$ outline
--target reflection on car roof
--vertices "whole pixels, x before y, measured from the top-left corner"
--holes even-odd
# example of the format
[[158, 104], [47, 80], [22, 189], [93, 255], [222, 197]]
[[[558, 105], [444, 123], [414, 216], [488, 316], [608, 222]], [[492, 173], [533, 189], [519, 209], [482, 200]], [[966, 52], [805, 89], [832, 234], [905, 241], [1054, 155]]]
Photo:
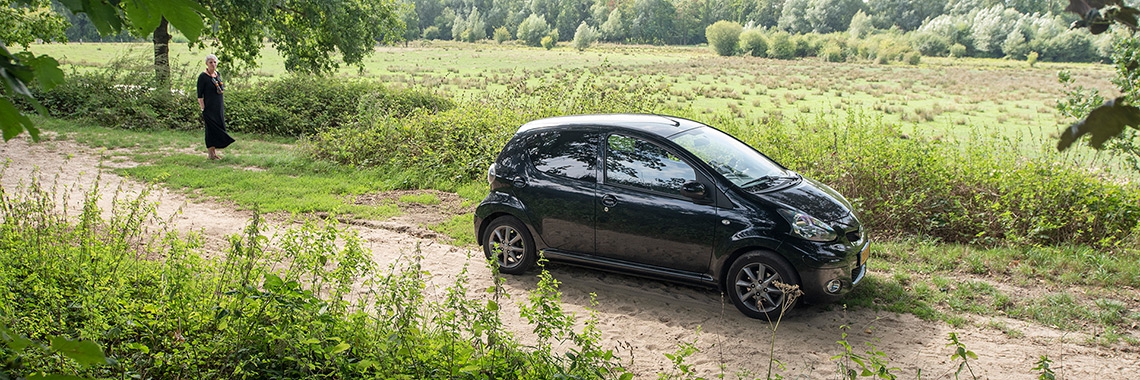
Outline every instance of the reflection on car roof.
[[552, 127], [561, 127], [578, 125], [583, 126], [592, 126], [615, 127], [641, 131], [663, 136], [667, 136], [696, 127], [705, 126], [701, 123], [681, 118], [663, 115], [641, 114], [602, 114], [600, 115], [585, 115], [563, 116], [541, 119], [529, 122], [520, 127], [518, 132], [524, 132]]

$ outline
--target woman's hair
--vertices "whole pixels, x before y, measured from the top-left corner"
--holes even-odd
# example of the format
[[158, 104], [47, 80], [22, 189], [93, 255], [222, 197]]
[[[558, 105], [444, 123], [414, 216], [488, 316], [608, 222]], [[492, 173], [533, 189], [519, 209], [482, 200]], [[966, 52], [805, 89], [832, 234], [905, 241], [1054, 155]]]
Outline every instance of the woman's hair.
[[217, 61], [217, 56], [213, 54], [209, 54], [205, 57], [205, 61], [207, 62], [212, 59], [215, 61]]

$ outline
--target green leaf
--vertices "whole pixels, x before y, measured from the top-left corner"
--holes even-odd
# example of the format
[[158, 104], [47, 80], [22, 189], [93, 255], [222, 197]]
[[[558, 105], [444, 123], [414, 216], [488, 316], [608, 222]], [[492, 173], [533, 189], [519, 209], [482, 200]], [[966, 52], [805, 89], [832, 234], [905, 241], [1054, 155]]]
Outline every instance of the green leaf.
[[2, 340], [14, 351], [19, 352], [34, 344], [34, 342], [21, 335], [15, 333], [4, 326], [0, 325], [0, 340]]
[[283, 288], [284, 284], [283, 280], [278, 276], [272, 273], [268, 273], [264, 275], [265, 279], [263, 285], [267, 290], [277, 290]]
[[488, 300], [487, 303], [487, 310], [493, 312], [498, 311], [500, 308], [497, 302], [496, 302], [492, 300]]
[[619, 378], [619, 380], [631, 380], [634, 378], [634, 374], [629, 372], [625, 372], [627, 373], [623, 373]]
[[129, 0], [121, 2], [121, 5], [127, 18], [135, 29], [141, 34], [154, 31], [159, 26], [162, 16], [162, 14], [157, 5], [150, 1], [140, 0]]
[[101, 349], [96, 343], [89, 341], [74, 341], [61, 337], [53, 337], [51, 340], [51, 347], [56, 351], [74, 360], [83, 366], [90, 366], [107, 363], [106, 358]]
[[21, 133], [26, 129], [34, 140], [38, 141], [38, 136], [39, 132], [29, 118], [21, 113], [7, 98], [0, 97], [0, 129], [2, 129], [2, 136], [4, 141], [8, 141]]
[[86, 13], [91, 22], [102, 35], [111, 35], [123, 30], [123, 21], [119, 13], [118, 7], [107, 2], [99, 0], [76, 0], [64, 3], [78, 3], [76, 7], [70, 7], [73, 13]]
[[25, 64], [32, 69], [35, 75], [35, 79], [44, 90], [49, 90], [65, 81], [65, 77], [64, 73], [59, 67], [59, 63], [55, 58], [45, 55], [41, 55], [24, 61]]
[[326, 352], [331, 354], [335, 354], [346, 351], [347, 350], [352, 346], [347, 343], [340, 343], [340, 344], [330, 347], [326, 350]]
[[1091, 111], [1086, 118], [1061, 131], [1057, 147], [1059, 151], [1063, 151], [1069, 147], [1078, 139], [1087, 133], [1090, 137], [1089, 144], [1097, 149], [1103, 148], [1104, 143], [1123, 132], [1125, 126], [1136, 128], [1140, 127], [1140, 108], [1125, 104], [1123, 97], [1109, 101]]

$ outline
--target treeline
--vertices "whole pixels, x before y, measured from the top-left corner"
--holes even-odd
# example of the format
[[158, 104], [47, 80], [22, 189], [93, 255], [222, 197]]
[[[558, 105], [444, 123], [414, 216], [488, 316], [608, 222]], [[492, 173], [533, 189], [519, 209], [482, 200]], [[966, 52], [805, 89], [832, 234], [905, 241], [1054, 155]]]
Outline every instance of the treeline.
[[[573, 41], [580, 49], [583, 41], [595, 40], [617, 43], [675, 44], [687, 45], [709, 43], [705, 29], [719, 21], [727, 21], [768, 37], [783, 34], [807, 41], [834, 40], [837, 47], [844, 51], [849, 38], [881, 40], [888, 36], [893, 49], [913, 50], [927, 56], [1007, 57], [1024, 60], [1032, 53], [1043, 61], [1096, 61], [1109, 57], [1108, 37], [1097, 38], [1068, 28], [1077, 16], [1064, 12], [1064, 0], [928, 0], [916, 1], [880, 0], [589, 0], [405, 0], [406, 39], [477, 41], [491, 39], [501, 43], [513, 39], [537, 47], [545, 36], [554, 41]], [[799, 55], [817, 55], [825, 48], [825, 44], [797, 46]], [[587, 39], [581, 33], [591, 34]], [[851, 56], [861, 55], [857, 50]]]
[[[719, 21], [738, 24], [750, 45], [731, 50], [731, 54], [768, 55], [765, 48], [788, 41], [793, 45], [771, 55], [775, 58], [819, 56], [833, 62], [858, 58], [909, 60], [912, 52], [927, 56], [981, 57], [1023, 59], [1031, 57], [1045, 61], [1086, 62], [1106, 60], [1110, 55], [1110, 35], [1094, 36], [1068, 27], [1078, 16], [1064, 12], [1065, 0], [702, 0], [396, 0], [403, 2], [404, 39], [512, 42], [551, 48], [559, 42], [571, 42], [581, 50], [595, 41], [616, 43], [689, 45], [718, 42], [709, 40], [708, 28]], [[65, 34], [68, 41], [145, 41], [127, 33], [101, 37], [86, 16], [71, 14], [55, 0], [52, 8], [70, 23]], [[717, 48], [719, 54], [730, 53]]]

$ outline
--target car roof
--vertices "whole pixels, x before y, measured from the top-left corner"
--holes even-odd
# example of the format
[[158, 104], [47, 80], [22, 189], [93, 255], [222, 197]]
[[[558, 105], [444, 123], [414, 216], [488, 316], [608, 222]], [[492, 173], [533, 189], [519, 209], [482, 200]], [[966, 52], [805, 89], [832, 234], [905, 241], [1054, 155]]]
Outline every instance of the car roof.
[[517, 132], [522, 133], [537, 130], [556, 127], [580, 126], [609, 127], [615, 129], [625, 129], [645, 132], [665, 137], [694, 128], [708, 126], [694, 121], [682, 118], [664, 115], [642, 114], [595, 114], [589, 115], [560, 116], [535, 120], [522, 125]]

